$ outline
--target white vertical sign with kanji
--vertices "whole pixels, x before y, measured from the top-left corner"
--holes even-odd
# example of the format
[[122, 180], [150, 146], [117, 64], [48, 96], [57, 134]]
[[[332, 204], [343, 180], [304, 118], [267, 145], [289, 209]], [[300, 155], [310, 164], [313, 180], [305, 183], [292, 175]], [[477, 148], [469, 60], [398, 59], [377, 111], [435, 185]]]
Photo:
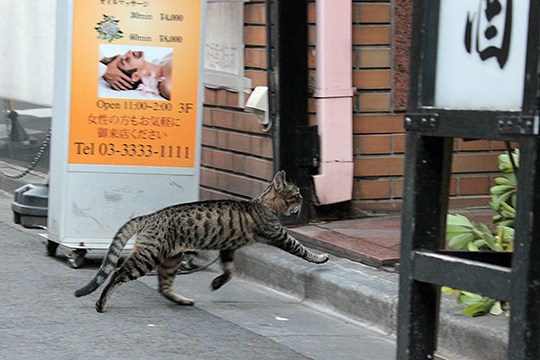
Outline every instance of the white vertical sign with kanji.
[[440, 0], [439, 27], [435, 87], [435, 99], [434, 106], [438, 108], [476, 110], [520, 110], [522, 106], [527, 45], [529, 10], [529, 0]]

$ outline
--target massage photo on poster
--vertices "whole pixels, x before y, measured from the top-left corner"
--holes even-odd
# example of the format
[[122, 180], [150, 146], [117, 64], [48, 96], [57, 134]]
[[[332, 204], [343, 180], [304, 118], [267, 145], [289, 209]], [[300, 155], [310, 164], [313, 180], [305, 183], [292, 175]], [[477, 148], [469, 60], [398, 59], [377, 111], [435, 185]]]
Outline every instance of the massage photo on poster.
[[170, 100], [172, 89], [172, 77], [173, 49], [168, 47], [139, 46], [108, 44], [99, 44], [98, 75], [98, 98], [114, 98], [144, 100]]

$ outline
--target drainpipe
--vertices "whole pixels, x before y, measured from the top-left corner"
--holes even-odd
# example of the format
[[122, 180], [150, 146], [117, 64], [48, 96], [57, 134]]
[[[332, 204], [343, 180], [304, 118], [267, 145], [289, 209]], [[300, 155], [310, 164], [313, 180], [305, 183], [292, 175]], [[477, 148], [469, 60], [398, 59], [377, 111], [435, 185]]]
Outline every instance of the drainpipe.
[[316, 87], [314, 95], [316, 99], [318, 133], [320, 138], [320, 161], [319, 174], [313, 176], [317, 201], [322, 205], [352, 200], [353, 178], [353, 155], [352, 112], [354, 88], [352, 86], [352, 0], [316, 0], [317, 29], [316, 58]]

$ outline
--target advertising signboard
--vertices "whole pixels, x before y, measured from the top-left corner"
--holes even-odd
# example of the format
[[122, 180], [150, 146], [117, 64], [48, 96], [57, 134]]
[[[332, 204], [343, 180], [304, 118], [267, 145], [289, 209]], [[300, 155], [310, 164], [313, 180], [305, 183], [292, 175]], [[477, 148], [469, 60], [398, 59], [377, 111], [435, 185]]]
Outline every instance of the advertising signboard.
[[205, 0], [178, 1], [174, 0], [58, 0], [57, 9], [55, 80], [52, 129], [48, 229], [48, 239], [70, 247], [86, 249], [106, 248], [118, 227], [130, 218], [173, 204], [198, 200], [200, 144], [202, 121], [202, 81], [203, 37]]

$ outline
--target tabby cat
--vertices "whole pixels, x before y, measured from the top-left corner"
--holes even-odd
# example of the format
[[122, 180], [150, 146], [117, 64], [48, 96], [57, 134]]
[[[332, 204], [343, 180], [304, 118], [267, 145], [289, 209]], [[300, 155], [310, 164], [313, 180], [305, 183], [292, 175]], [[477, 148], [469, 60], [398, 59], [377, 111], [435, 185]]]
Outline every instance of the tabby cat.
[[[323, 263], [329, 259], [327, 254], [317, 255], [304, 248], [300, 243], [289, 235], [278, 219], [279, 212], [288, 215], [298, 212], [303, 200], [297, 186], [288, 182], [284, 170], [275, 175], [269, 187], [258, 196], [249, 201], [218, 200], [197, 202], [172, 206], [130, 220], [117, 231], [100, 268], [92, 280], [85, 286], [75, 292], [75, 296], [80, 297], [89, 294], [97, 289], [114, 272], [95, 306], [97, 312], [103, 312], [107, 301], [115, 290], [123, 283], [137, 279], [157, 267], [157, 273], [160, 293], [173, 302], [183, 305], [193, 305], [194, 301], [174, 292], [172, 286], [184, 252], [191, 250], [219, 250], [223, 273], [214, 279], [211, 284], [212, 290], [217, 290], [232, 279], [234, 251], [244, 246], [259, 242], [275, 246], [310, 262]], [[131, 252], [119, 268], [117, 268], [121, 252], [128, 241], [134, 235], [138, 236]]]

